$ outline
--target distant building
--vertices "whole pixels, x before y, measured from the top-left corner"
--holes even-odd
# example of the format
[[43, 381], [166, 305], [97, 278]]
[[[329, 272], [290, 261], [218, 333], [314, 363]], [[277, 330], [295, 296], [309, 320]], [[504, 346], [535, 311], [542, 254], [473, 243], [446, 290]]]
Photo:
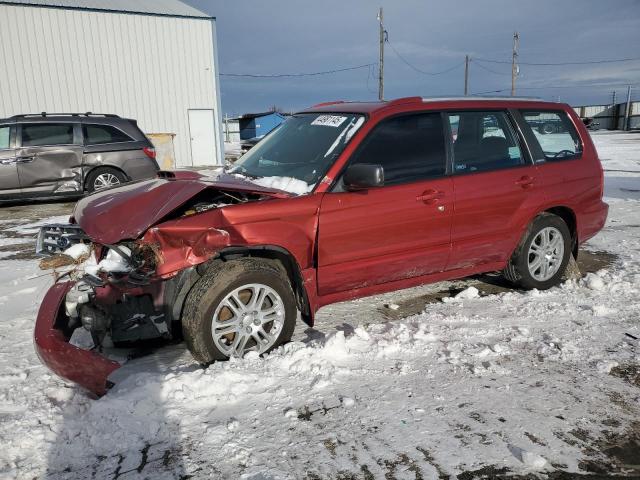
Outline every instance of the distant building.
[[173, 143], [176, 167], [223, 164], [222, 125], [217, 61], [216, 22], [214, 18], [177, 0], [0, 0], [0, 51], [4, 51], [0, 73], [0, 118], [21, 114], [46, 112], [73, 113], [110, 113], [138, 120], [138, 124], [146, 134], [163, 134], [161, 138]]
[[238, 117], [240, 137], [241, 140], [245, 140], [257, 137], [261, 137], [267, 134], [282, 123], [286, 118], [283, 114], [276, 112], [264, 112], [262, 113], [249, 113]]
[[[593, 123], [592, 128], [595, 129], [621, 130], [625, 129], [625, 119], [627, 115], [627, 102], [614, 105], [594, 105], [573, 107], [576, 112], [581, 119], [592, 119]], [[636, 101], [629, 104], [628, 121], [626, 129], [640, 129], [640, 102]]]

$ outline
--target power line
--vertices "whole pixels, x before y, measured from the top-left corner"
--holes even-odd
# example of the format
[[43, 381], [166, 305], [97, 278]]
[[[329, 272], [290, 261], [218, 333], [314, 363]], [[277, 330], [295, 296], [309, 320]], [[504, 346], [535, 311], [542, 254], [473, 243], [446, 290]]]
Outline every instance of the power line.
[[[572, 89], [577, 88], [590, 88], [605, 87], [628, 86], [628, 85], [635, 86], [640, 85], [640, 84], [631, 84], [623, 82], [621, 83], [591, 84], [572, 85], [552, 86], [554, 85], [546, 86], [531, 86], [519, 87], [519, 89], [524, 90], [547, 89], [564, 89], [568, 88]], [[511, 90], [508, 88], [503, 89], [493, 90], [488, 91], [478, 92], [473, 92], [472, 95], [479, 95], [505, 92]]]
[[458, 68], [463, 65], [464, 65], [464, 61], [456, 64], [449, 68], [442, 71], [436, 72], [428, 72], [421, 69], [417, 67], [404, 58], [396, 49], [387, 38], [386, 42], [392, 50], [398, 57], [401, 61], [418, 73], [425, 75], [435, 76], [445, 74], [454, 70]]
[[[576, 65], [601, 64], [612, 63], [626, 62], [633, 61], [639, 61], [640, 57], [636, 58], [625, 58], [621, 59], [601, 60], [592, 61], [572, 62], [543, 63], [531, 62], [518, 62], [519, 65], [540, 66], [553, 66]], [[496, 63], [501, 64], [511, 64], [513, 61], [500, 60], [477, 58], [474, 57], [474, 60], [480, 62]]]
[[259, 78], [274, 78], [297, 77], [303, 77], [325, 75], [366, 68], [376, 65], [374, 63], [370, 63], [366, 64], [338, 69], [324, 71], [303, 73], [268, 74], [252, 74], [230, 73], [220, 73], [219, 76], [236, 77]]
[[[481, 64], [476, 62], [475, 65], [476, 66], [480, 67], [482, 69], [494, 74], [501, 75], [511, 76], [511, 73], [499, 72], [491, 69]], [[476, 58], [471, 58], [472, 63], [475, 59]]]

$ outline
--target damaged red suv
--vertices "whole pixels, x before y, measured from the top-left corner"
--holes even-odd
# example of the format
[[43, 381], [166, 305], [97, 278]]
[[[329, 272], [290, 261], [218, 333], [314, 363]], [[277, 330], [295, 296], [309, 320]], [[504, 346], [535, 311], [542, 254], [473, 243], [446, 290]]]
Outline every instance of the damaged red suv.
[[[603, 172], [595, 148], [583, 124], [568, 105], [528, 99], [426, 99], [415, 97], [386, 102], [321, 104], [293, 115], [234, 165], [209, 178], [195, 173], [161, 173], [159, 177], [96, 193], [78, 202], [69, 224], [44, 228], [39, 239], [41, 250], [81, 242], [90, 244], [91, 257], [70, 277], [60, 280], [48, 291], [37, 317], [34, 343], [41, 358], [54, 372], [101, 395], [111, 384], [107, 377], [120, 365], [100, 354], [102, 346], [183, 335], [195, 360], [203, 364], [251, 352], [265, 353], [290, 340], [298, 316], [312, 326], [315, 312], [323, 305], [417, 285], [497, 270], [519, 287], [545, 289], [559, 283], [571, 255], [577, 255], [578, 246], [603, 228], [608, 208], [603, 201]], [[69, 342], [74, 330], [81, 326], [91, 333], [94, 349], [82, 349]]]

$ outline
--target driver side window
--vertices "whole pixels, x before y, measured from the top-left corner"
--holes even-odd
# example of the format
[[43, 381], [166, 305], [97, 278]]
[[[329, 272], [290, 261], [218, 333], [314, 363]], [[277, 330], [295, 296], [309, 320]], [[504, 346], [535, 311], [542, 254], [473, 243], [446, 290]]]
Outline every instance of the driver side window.
[[440, 113], [421, 113], [401, 116], [385, 120], [375, 127], [363, 142], [350, 161], [350, 165], [359, 164], [372, 164], [381, 165], [384, 170], [384, 186], [407, 183], [444, 176], [446, 172], [446, 154], [442, 120]]

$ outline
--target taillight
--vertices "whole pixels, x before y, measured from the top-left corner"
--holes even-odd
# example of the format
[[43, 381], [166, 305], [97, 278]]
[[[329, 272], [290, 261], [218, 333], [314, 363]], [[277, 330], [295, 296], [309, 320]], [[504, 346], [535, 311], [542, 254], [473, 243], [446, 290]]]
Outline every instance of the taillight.
[[156, 156], [156, 152], [154, 148], [150, 147], [144, 147], [143, 150], [144, 153], [150, 158], [155, 160]]

